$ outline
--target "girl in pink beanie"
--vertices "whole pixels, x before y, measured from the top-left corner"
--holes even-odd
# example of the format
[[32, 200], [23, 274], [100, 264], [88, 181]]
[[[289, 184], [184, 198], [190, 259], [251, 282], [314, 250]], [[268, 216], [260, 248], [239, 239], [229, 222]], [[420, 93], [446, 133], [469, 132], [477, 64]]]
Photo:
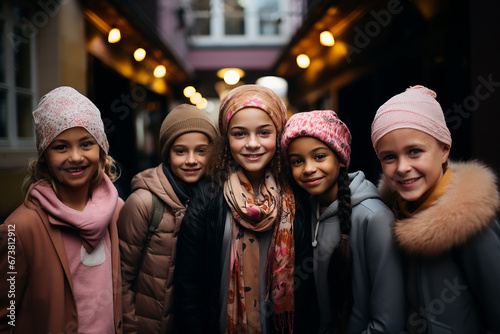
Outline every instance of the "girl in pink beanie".
[[68, 332], [91, 333], [119, 333], [122, 325], [121, 279], [118, 238], [116, 223], [123, 202], [112, 182], [118, 177], [114, 161], [108, 154], [109, 147], [100, 112], [90, 100], [71, 87], [58, 87], [44, 96], [33, 114], [35, 126], [38, 157], [29, 164], [28, 175], [23, 186], [25, 202], [12, 213], [0, 227], [0, 253], [4, 254], [0, 259], [0, 271], [11, 280], [0, 280], [0, 333], [64, 333]]
[[410, 333], [431, 333], [442, 332], [459, 334], [476, 333], [500, 333], [500, 309], [498, 304], [500, 297], [500, 228], [497, 216], [500, 203], [496, 177], [490, 169], [477, 161], [454, 163], [448, 161], [452, 140], [435, 92], [423, 86], [414, 86], [390, 99], [379, 108], [372, 123], [372, 143], [381, 163], [383, 174], [379, 189], [387, 205], [391, 206], [397, 218], [393, 228], [395, 239], [405, 258], [406, 330]]
[[[375, 186], [367, 180], [362, 172], [348, 173], [351, 150], [351, 134], [345, 123], [340, 120], [333, 110], [318, 110], [294, 114], [287, 122], [281, 142], [283, 151], [289, 161], [294, 181], [309, 194], [305, 201], [298, 201], [312, 214], [296, 225], [296, 233], [305, 229], [304, 234], [310, 236], [296, 243], [296, 254], [301, 254], [296, 259], [296, 267], [307, 271], [312, 258], [315, 289], [302, 303], [319, 306], [319, 313], [312, 308], [306, 309], [310, 323], [319, 325], [319, 330], [308, 328], [306, 332], [329, 333], [399, 333], [403, 329], [404, 317], [401, 306], [404, 302], [403, 282], [401, 264], [392, 240], [390, 227], [395, 218], [390, 209], [383, 204]], [[305, 295], [297, 291], [299, 297]]]

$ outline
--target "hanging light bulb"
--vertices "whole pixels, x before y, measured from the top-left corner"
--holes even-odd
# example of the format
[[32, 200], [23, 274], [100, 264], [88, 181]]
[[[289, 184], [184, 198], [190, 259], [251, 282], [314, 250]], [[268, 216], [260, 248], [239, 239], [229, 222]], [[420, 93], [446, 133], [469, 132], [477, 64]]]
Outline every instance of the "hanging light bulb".
[[154, 70], [154, 72], [153, 73], [156, 78], [161, 78], [165, 76], [166, 74], [166, 67], [162, 65], [158, 65]]
[[206, 108], [208, 104], [208, 100], [206, 98], [202, 98], [196, 105], [199, 109], [204, 109]]
[[201, 93], [197, 92], [193, 94], [190, 99], [190, 102], [195, 105], [201, 101], [203, 97], [202, 97]]
[[108, 42], [111, 43], [116, 43], [120, 41], [121, 39], [121, 33], [119, 29], [117, 28], [113, 28], [109, 31], [108, 38]]
[[320, 41], [322, 45], [327, 46], [333, 46], [335, 42], [334, 38], [331, 32], [329, 31], [322, 31], [320, 35]]
[[240, 76], [238, 72], [234, 70], [228, 70], [224, 75], [224, 81], [229, 85], [233, 85], [239, 82], [240, 78]]
[[137, 48], [134, 53], [134, 59], [139, 62], [140, 62], [144, 59], [146, 55], [146, 51], [142, 48]]
[[299, 54], [296, 59], [297, 65], [301, 68], [307, 68], [310, 64], [310, 60], [308, 56], [304, 54]]
[[184, 88], [183, 93], [186, 98], [190, 98], [195, 92], [196, 94], [196, 89], [192, 86], [188, 86]]

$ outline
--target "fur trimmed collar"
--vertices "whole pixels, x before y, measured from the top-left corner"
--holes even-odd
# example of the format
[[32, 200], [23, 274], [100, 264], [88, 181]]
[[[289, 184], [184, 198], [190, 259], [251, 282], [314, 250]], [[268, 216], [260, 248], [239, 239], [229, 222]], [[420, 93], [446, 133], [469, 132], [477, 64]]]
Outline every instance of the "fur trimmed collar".
[[[396, 241], [399, 247], [409, 254], [429, 256], [437, 256], [452, 249], [453, 247], [463, 245], [471, 238], [486, 228], [497, 215], [500, 204], [500, 198], [497, 186], [497, 180], [493, 171], [484, 165], [476, 161], [448, 163], [454, 175], [446, 192], [436, 201], [435, 205], [407, 219], [395, 221], [393, 229]], [[391, 208], [397, 196], [390, 188], [386, 180], [382, 177], [378, 187], [384, 201]]]

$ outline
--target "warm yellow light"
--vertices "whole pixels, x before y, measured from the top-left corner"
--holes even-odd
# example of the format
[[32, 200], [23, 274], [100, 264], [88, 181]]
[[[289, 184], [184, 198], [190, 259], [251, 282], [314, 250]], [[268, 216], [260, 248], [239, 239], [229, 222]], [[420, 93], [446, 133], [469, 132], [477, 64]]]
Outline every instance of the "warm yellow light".
[[190, 99], [190, 102], [195, 105], [201, 101], [202, 97], [202, 95], [198, 92], [197, 92], [193, 94]]
[[196, 94], [196, 89], [192, 86], [188, 86], [184, 88], [183, 93], [186, 98], [190, 98], [195, 92]]
[[118, 28], [114, 28], [110, 30], [108, 36], [108, 42], [111, 43], [115, 43], [119, 42], [121, 38], [121, 34], [119, 29]]
[[329, 31], [322, 31], [320, 35], [320, 41], [322, 45], [327, 46], [333, 46], [335, 42], [334, 38], [331, 32]]
[[304, 54], [299, 54], [296, 59], [297, 65], [301, 68], [307, 68], [310, 64], [310, 60], [308, 56]]
[[208, 104], [208, 100], [205, 98], [201, 98], [200, 102], [197, 103], [196, 106], [197, 107], [200, 109], [204, 109], [206, 108]]
[[240, 76], [238, 72], [234, 70], [228, 70], [224, 75], [224, 81], [229, 85], [233, 85], [239, 82], [240, 78]]
[[156, 78], [161, 78], [165, 76], [166, 74], [166, 70], [165, 66], [161, 65], [158, 65], [154, 70], [154, 72], [153, 73]]
[[146, 55], [146, 51], [142, 48], [137, 48], [134, 53], [134, 59], [139, 62], [140, 62], [144, 59]]

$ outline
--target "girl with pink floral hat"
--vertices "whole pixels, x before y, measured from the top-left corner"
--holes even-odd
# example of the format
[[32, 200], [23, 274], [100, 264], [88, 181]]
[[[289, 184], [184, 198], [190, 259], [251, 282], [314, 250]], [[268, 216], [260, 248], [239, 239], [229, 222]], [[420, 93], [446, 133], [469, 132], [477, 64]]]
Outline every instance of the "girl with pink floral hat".
[[381, 164], [383, 173], [379, 188], [384, 200], [394, 210], [396, 217], [393, 232], [396, 242], [404, 257], [406, 304], [406, 333], [452, 333], [456, 334], [483, 333], [500, 333], [500, 225], [497, 217], [500, 205], [497, 179], [493, 171], [479, 161], [463, 162], [449, 162], [452, 139], [435, 92], [421, 85], [411, 87], [391, 98], [378, 109], [372, 124], [371, 139]]
[[348, 173], [351, 150], [351, 134], [345, 123], [340, 120], [335, 112], [329, 109], [295, 113], [286, 124], [281, 143], [283, 152], [288, 159], [294, 182], [307, 193], [304, 206], [309, 203], [311, 216], [296, 224], [296, 234], [300, 230], [311, 237], [296, 245], [296, 253], [304, 253], [303, 249], [309, 249], [310, 255], [301, 262], [296, 262], [296, 269], [313, 275], [316, 289], [309, 297], [310, 310], [306, 310], [312, 324], [317, 324], [316, 328], [307, 332], [324, 333], [388, 333], [399, 334], [403, 328], [404, 318], [403, 308], [404, 298], [402, 273], [400, 260], [393, 243], [391, 228], [394, 217], [389, 208], [383, 204], [376, 187], [366, 179], [363, 172]]
[[294, 217], [294, 198], [283, 177], [283, 163], [279, 145], [287, 111], [284, 102], [271, 90], [259, 85], [245, 85], [233, 89], [221, 102], [219, 114], [219, 129], [221, 136], [215, 144], [208, 165], [211, 180], [200, 186], [191, 202], [179, 231], [175, 275], [176, 324], [180, 333], [269, 333], [273, 331], [287, 333], [292, 331], [294, 315], [294, 242], [292, 225]]
[[22, 333], [120, 333], [122, 324], [121, 289], [119, 249], [116, 221], [123, 202], [112, 182], [118, 177], [114, 160], [108, 154], [109, 146], [99, 111], [91, 101], [71, 87], [58, 87], [44, 96], [33, 114], [35, 126], [38, 157], [29, 164], [28, 174], [23, 185], [26, 201], [12, 213], [0, 227], [0, 272], [12, 280], [1, 279], [0, 284], [0, 333]]

